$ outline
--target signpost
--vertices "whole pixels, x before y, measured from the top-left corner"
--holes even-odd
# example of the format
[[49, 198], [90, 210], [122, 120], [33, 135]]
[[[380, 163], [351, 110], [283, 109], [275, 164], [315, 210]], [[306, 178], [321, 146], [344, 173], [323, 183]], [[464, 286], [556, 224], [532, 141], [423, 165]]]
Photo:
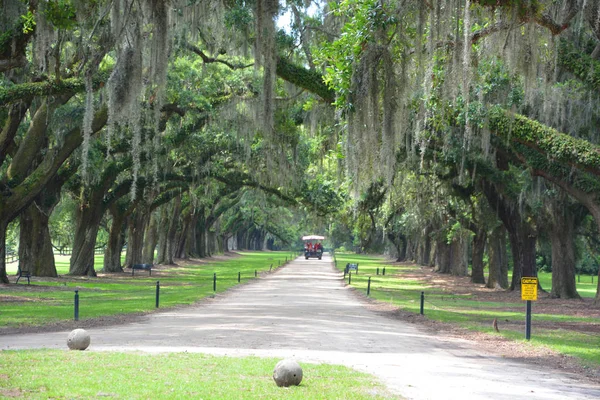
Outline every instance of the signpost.
[[538, 277], [522, 277], [521, 282], [521, 294], [522, 300], [526, 300], [526, 340], [530, 340], [531, 334], [531, 301], [537, 300]]

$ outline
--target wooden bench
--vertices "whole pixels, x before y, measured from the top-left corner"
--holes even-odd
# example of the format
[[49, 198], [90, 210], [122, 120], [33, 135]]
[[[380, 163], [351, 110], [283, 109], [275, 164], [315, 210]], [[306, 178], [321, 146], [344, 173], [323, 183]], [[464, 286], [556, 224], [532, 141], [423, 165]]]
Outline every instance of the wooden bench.
[[30, 279], [31, 275], [30, 271], [23, 271], [19, 265], [17, 273], [17, 277], [16, 284], [18, 284], [19, 279], [22, 277], [26, 277], [28, 282], [28, 286], [30, 283]]
[[358, 273], [358, 263], [354, 264], [355, 263], [347, 263], [344, 272], [344, 274], [348, 274], [349, 272], [353, 270], [357, 272], [355, 273]]
[[133, 264], [132, 267], [132, 276], [134, 276], [134, 273], [136, 269], [139, 270], [147, 270], [149, 271], [149, 275], [151, 275], [151, 271], [153, 264]]

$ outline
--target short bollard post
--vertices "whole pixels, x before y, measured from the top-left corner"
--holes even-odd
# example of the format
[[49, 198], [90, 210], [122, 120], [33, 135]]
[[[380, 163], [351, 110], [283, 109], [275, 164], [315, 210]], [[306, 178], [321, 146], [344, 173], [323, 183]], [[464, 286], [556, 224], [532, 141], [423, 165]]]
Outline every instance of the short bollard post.
[[272, 269], [272, 263], [269, 270], [271, 273]]
[[367, 296], [371, 295], [370, 294], [371, 282], [371, 277], [369, 277], [368, 280], [367, 292]]
[[379, 267], [377, 267], [376, 271], [376, 275], [379, 275]]
[[383, 268], [382, 275], [385, 275], [386, 268], [384, 266]]
[[155, 308], [159, 308], [159, 304], [160, 290], [160, 285], [158, 280], [156, 283], [156, 295]]
[[257, 270], [255, 270], [255, 279], [257, 276]]
[[280, 265], [280, 260], [278, 260], [278, 268]]
[[217, 278], [217, 274], [215, 273], [214, 272], [213, 281], [213, 291], [216, 291]]
[[77, 321], [79, 320], [79, 297], [78, 290], [75, 290], [74, 301], [74, 320]]
[[348, 275], [348, 283], [350, 286], [351, 282], [351, 273], [349, 270]]
[[420, 314], [423, 315], [424, 315], [424, 293], [422, 290], [421, 294], [420, 303]]
[[526, 340], [530, 340], [531, 336], [531, 300], [527, 300], [526, 303]]
[[241, 281], [241, 272], [238, 272], [238, 283], [242, 282]]
[[287, 261], [287, 257], [286, 255], [285, 262], [286, 264], [288, 260]]

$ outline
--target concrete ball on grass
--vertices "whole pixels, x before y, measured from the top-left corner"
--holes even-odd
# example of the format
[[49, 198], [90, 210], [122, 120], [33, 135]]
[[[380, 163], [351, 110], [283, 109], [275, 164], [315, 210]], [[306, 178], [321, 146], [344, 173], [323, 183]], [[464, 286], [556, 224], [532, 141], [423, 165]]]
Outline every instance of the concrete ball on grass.
[[274, 369], [273, 378], [278, 387], [288, 387], [294, 385], [298, 385], [302, 382], [303, 375], [301, 366], [294, 360], [290, 359], [285, 359], [278, 362]]
[[86, 350], [90, 343], [90, 336], [88, 332], [83, 329], [76, 329], [71, 331], [68, 337], [67, 342], [68, 347], [72, 350]]

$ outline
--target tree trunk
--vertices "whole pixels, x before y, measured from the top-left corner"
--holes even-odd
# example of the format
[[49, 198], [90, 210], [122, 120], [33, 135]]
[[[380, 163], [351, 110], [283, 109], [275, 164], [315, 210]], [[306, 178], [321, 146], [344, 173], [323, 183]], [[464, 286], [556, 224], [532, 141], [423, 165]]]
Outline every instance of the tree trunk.
[[142, 262], [143, 245], [144, 235], [147, 219], [145, 214], [145, 210], [135, 210], [129, 218], [128, 223], [128, 243], [126, 257], [126, 266], [130, 267], [135, 264], [141, 264]]
[[551, 207], [551, 218], [552, 222], [550, 232], [550, 236], [552, 247], [552, 285], [551, 296], [555, 298], [581, 298], [576, 289], [575, 274], [575, 263], [576, 265], [574, 246], [574, 217], [568, 207], [564, 207], [564, 203], [560, 203], [554, 202]]
[[160, 212], [160, 223], [158, 227], [158, 238], [157, 247], [156, 264], [165, 264], [166, 256], [166, 247], [168, 231], [169, 222], [168, 213], [168, 205], [162, 205]]
[[207, 252], [206, 249], [206, 232], [204, 222], [204, 218], [200, 216], [196, 229], [196, 249], [198, 257], [206, 257]]
[[172, 211], [169, 224], [169, 228], [167, 234], [166, 241], [165, 264], [174, 264], [174, 258], [176, 250], [176, 237], [180, 214], [181, 212], [181, 196], [177, 196], [172, 207]]
[[7, 275], [6, 266], [6, 237], [7, 233], [8, 221], [0, 220], [0, 283], [9, 284], [10, 282]]
[[407, 244], [405, 235], [400, 234], [396, 234], [388, 233], [387, 236], [388, 240], [392, 243], [396, 250], [396, 261], [401, 262], [406, 260], [406, 252]]
[[451, 244], [451, 274], [455, 276], [467, 276], [468, 272], [468, 245], [467, 241], [462, 236], [455, 239]]
[[121, 272], [123, 271], [121, 263], [121, 253], [123, 248], [125, 237], [125, 224], [126, 214], [125, 210], [119, 207], [119, 205], [113, 205], [110, 209], [112, 220], [107, 246], [105, 250], [104, 265], [103, 272]]
[[436, 272], [442, 273], [446, 274], [451, 272], [452, 249], [451, 245], [447, 244], [445, 238], [437, 240], [436, 263]]
[[499, 288], [506, 289], [508, 288], [508, 261], [506, 247], [506, 239], [505, 228], [501, 225], [494, 229], [488, 240], [488, 247], [489, 269], [488, 282], [486, 287], [495, 289]]
[[485, 284], [484, 269], [484, 264], [483, 260], [487, 235], [485, 229], [479, 228], [476, 232], [473, 238], [472, 259], [472, 265], [471, 282], [479, 284]]
[[430, 258], [432, 245], [431, 244], [431, 237], [430, 235], [432, 231], [432, 229], [430, 225], [428, 225], [425, 230], [424, 233], [423, 242], [423, 247], [422, 249], [423, 253], [421, 258], [421, 262], [420, 264], [425, 266], [429, 265], [431, 261]]
[[183, 216], [182, 226], [177, 235], [175, 251], [175, 258], [186, 259], [188, 258], [187, 250], [189, 247], [187, 244], [189, 232], [191, 228], [192, 216], [188, 211], [184, 217]]
[[528, 222], [524, 220], [520, 213], [518, 204], [499, 194], [494, 184], [484, 181], [482, 185], [484, 193], [491, 208], [497, 212], [498, 216], [505, 226], [508, 233], [511, 246], [514, 267], [513, 272], [510, 290], [520, 290], [521, 277], [537, 277], [536, 260], [536, 254], [535, 250], [537, 237], [535, 232]]
[[101, 205], [91, 201], [89, 205], [82, 210], [79, 207], [76, 216], [77, 223], [72, 253], [70, 261], [70, 266], [69, 275], [84, 276], [96, 276], [96, 272], [94, 268], [94, 254], [98, 231], [103, 214]]
[[22, 271], [28, 271], [35, 276], [54, 277], [58, 276], [56, 269], [53, 251], [48, 224], [51, 211], [56, 203], [39, 206], [35, 202], [25, 209], [20, 216], [19, 266]]
[[158, 217], [154, 213], [150, 218], [150, 222], [146, 230], [143, 244], [142, 257], [142, 263], [149, 264], [154, 264], [154, 255], [158, 240]]

